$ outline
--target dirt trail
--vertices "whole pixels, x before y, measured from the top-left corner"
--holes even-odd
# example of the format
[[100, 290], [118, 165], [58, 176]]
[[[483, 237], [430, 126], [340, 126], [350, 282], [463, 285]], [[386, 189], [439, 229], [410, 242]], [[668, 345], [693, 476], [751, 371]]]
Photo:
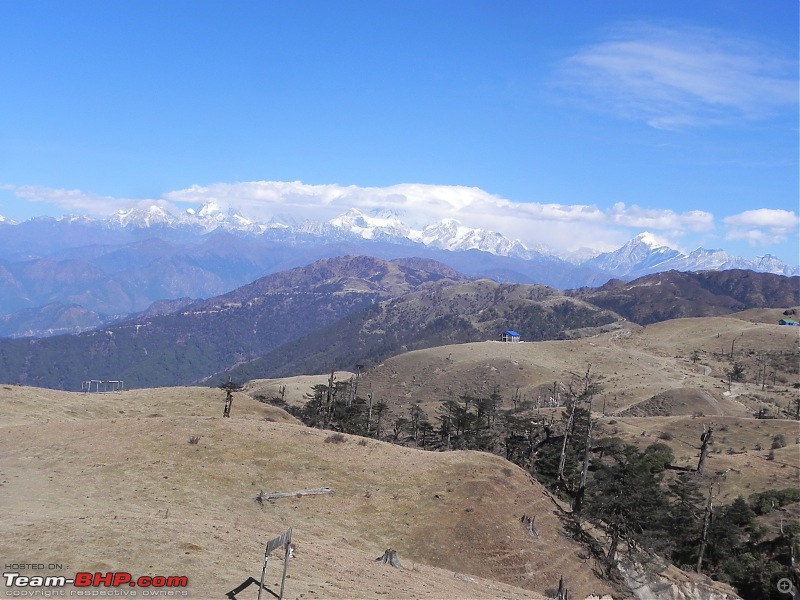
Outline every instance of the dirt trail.
[[721, 416], [725, 414], [715, 398], [709, 393], [703, 390], [701, 391], [701, 395], [706, 402], [711, 405], [714, 410], [716, 415]]

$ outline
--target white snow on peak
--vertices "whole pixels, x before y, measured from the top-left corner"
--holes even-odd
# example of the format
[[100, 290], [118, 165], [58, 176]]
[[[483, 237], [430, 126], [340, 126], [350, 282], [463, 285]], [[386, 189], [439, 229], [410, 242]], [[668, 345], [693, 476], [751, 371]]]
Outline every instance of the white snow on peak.
[[109, 220], [119, 223], [123, 227], [131, 226], [136, 227], [149, 227], [158, 224], [176, 225], [177, 218], [161, 207], [156, 205], [151, 205], [145, 208], [138, 207], [127, 210], [119, 210]]
[[448, 250], [480, 250], [503, 256], [516, 255], [524, 255], [529, 250], [518, 241], [513, 241], [494, 231], [472, 228], [463, 225], [457, 219], [447, 218], [437, 224], [428, 226], [421, 231], [412, 233], [408, 238], [426, 245]]
[[[267, 223], [243, 215], [233, 208], [228, 208], [212, 200], [197, 208], [189, 208], [175, 215], [162, 204], [142, 204], [116, 213], [101, 222], [105, 227], [144, 228], [155, 226], [173, 228], [187, 227], [203, 234], [218, 230], [259, 235], [282, 230], [289, 233], [308, 234], [338, 240], [345, 236], [355, 236], [363, 239], [405, 244], [412, 242], [443, 250], [458, 251], [478, 250], [496, 255], [530, 259], [540, 256], [558, 257], [577, 265], [586, 265], [618, 276], [631, 277], [672, 269], [682, 271], [744, 269], [788, 275], [798, 275], [800, 268], [786, 264], [770, 254], [749, 260], [729, 255], [725, 251], [699, 248], [688, 254], [676, 249], [646, 230], [616, 250], [599, 253], [583, 248], [560, 256], [543, 248], [532, 249], [495, 231], [465, 226], [457, 218], [445, 218], [437, 223], [425, 225], [414, 223], [412, 227], [402, 221], [405, 212], [380, 208], [370, 208], [366, 213], [354, 208], [328, 221], [309, 220], [298, 223], [292, 215], [274, 215]], [[96, 222], [91, 217], [64, 216], [57, 220], [65, 223]], [[0, 215], [0, 224], [16, 224]]]
[[429, 225], [420, 230], [413, 229], [404, 224], [393, 214], [381, 213], [386, 216], [369, 216], [356, 209], [350, 209], [345, 213], [329, 221], [329, 225], [341, 229], [365, 239], [374, 239], [380, 236], [392, 238], [402, 238], [428, 246], [449, 250], [466, 250], [477, 249], [500, 255], [525, 253], [527, 249], [518, 241], [512, 241], [498, 233], [464, 226], [458, 219], [447, 218], [435, 224]]
[[221, 206], [215, 202], [211, 201], [204, 203], [200, 210], [197, 214], [201, 217], [212, 217], [216, 218], [218, 214], [219, 215], [223, 215], [224, 212]]
[[652, 233], [645, 231], [636, 236], [634, 240], [655, 249], [666, 245], [656, 238]]
[[411, 230], [394, 216], [379, 217], [373, 216], [368, 216], [356, 209], [351, 208], [344, 214], [334, 218], [329, 221], [330, 225], [343, 229], [359, 236], [365, 239], [373, 239], [381, 234], [391, 236], [408, 237]]

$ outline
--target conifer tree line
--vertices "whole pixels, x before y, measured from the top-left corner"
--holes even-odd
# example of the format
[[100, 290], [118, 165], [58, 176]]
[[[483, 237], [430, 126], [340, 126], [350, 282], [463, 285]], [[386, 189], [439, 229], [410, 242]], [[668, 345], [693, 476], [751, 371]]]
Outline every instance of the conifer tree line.
[[[673, 466], [674, 456], [669, 445], [658, 441], [642, 449], [617, 437], [598, 434], [598, 420], [593, 417], [593, 405], [602, 386], [590, 366], [561, 388], [561, 417], [540, 413], [516, 393], [506, 402], [497, 386], [448, 394], [431, 415], [414, 402], [400, 414], [361, 383], [361, 369], [349, 380], [336, 380], [332, 372], [327, 383], [313, 386], [300, 407], [286, 405], [283, 393], [273, 398], [257, 397], [261, 401], [281, 406], [308, 426], [387, 441], [430, 451], [475, 450], [494, 453], [521, 467], [571, 507], [572, 534], [586, 542], [588, 524], [605, 532], [606, 544], [588, 543], [606, 577], [619, 577], [616, 567], [622, 556], [636, 555], [653, 564], [669, 562], [685, 570], [695, 571], [732, 585], [745, 600], [784, 599], [776, 583], [783, 578], [791, 578], [798, 589], [796, 562], [800, 551], [800, 523], [795, 519], [782, 521], [779, 532], [760, 526], [755, 518], [800, 500], [800, 489], [769, 490], [722, 505], [717, 500], [725, 483], [704, 472], [702, 456], [695, 470]], [[703, 451], [712, 442], [710, 429], [703, 432]]]

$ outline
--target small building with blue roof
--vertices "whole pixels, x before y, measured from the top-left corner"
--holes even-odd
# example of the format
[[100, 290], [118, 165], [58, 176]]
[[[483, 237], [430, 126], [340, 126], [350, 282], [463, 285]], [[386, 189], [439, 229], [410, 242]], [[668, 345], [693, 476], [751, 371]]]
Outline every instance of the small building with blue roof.
[[501, 341], [509, 343], [516, 343], [521, 341], [521, 337], [519, 333], [511, 330], [506, 330], [501, 335]]

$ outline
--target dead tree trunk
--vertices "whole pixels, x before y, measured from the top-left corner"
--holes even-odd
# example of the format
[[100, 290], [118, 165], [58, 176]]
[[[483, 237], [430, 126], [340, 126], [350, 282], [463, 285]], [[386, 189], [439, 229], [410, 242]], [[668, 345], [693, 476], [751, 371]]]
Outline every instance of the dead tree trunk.
[[565, 428], [564, 438], [561, 451], [560, 459], [557, 476], [560, 485], [564, 484], [563, 472], [565, 467], [566, 455], [566, 448], [572, 429], [574, 419], [574, 415], [577, 402], [573, 400], [569, 418]]
[[372, 414], [373, 400], [373, 393], [371, 388], [367, 396], [369, 401], [368, 408], [367, 431], [367, 436], [369, 437], [371, 433]]
[[281, 498], [296, 498], [306, 496], [332, 494], [333, 492], [332, 488], [328, 487], [322, 487], [320, 488], [299, 490], [291, 492], [282, 492], [266, 493], [262, 490], [255, 498], [256, 502], [262, 506], [265, 501], [272, 501]]
[[582, 508], [583, 501], [585, 494], [591, 450], [592, 440], [592, 430], [595, 424], [590, 417], [585, 440], [584, 454], [579, 487], [576, 494], [574, 506], [575, 512], [579, 513]]
[[329, 377], [326, 398], [325, 414], [323, 428], [327, 428], [331, 422], [334, 409], [335, 395], [334, 382], [335, 378], [333, 368]]
[[535, 514], [533, 517], [523, 514], [520, 520], [523, 525], [530, 536], [536, 539], [540, 538], [539, 537], [539, 533], [535, 526]]
[[790, 552], [790, 566], [793, 571], [795, 569], [796, 561], [796, 545], [795, 541], [796, 541], [797, 534], [793, 535], [784, 531], [783, 518], [781, 518], [780, 523], [780, 529], [781, 537], [787, 539], [790, 547], [789, 554]]
[[568, 591], [564, 583], [563, 576], [560, 576], [559, 582], [559, 586], [556, 594], [553, 600], [569, 600], [569, 596]]
[[223, 412], [223, 417], [229, 418], [230, 416], [233, 398], [232, 393], [235, 391], [240, 391], [242, 388], [242, 386], [238, 384], [234, 384], [231, 377], [229, 375], [229, 381], [225, 384], [221, 385], [220, 388], [226, 391], [226, 398], [224, 407]]
[[620, 528], [618, 525], [611, 525], [611, 543], [606, 557], [608, 562], [613, 564], [615, 560], [616, 555], [621, 535]]
[[702, 443], [700, 456], [697, 468], [697, 473], [702, 475], [708, 451], [708, 446], [710, 445], [712, 437], [713, 429], [703, 424], [704, 430], [701, 436], [701, 441]]
[[229, 388], [226, 392], [226, 398], [223, 413], [223, 418], [230, 418], [230, 413], [232, 405], [232, 392]]
[[384, 564], [388, 564], [394, 567], [398, 568], [402, 568], [396, 550], [390, 548], [386, 550], [382, 556], [377, 558], [376, 561], [382, 562]]
[[705, 511], [700, 549], [696, 569], [696, 573], [701, 573], [703, 559], [708, 541], [708, 537], [713, 510], [713, 497], [712, 493], [713, 489], [713, 483], [709, 488], [707, 505]]

